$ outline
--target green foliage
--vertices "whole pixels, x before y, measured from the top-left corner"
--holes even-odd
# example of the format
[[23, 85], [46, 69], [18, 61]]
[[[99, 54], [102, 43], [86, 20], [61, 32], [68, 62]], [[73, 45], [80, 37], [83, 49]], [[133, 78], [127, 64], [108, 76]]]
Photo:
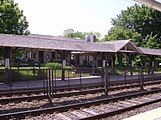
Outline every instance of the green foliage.
[[[108, 34], [105, 36], [105, 40], [115, 40], [128, 39], [132, 39], [132, 40], [137, 46], [149, 48], [161, 48], [161, 30], [160, 32], [161, 26], [161, 12], [158, 11], [147, 7], [143, 5], [139, 5], [135, 4], [136, 5], [127, 8], [126, 10], [122, 10], [121, 12], [122, 13], [118, 15], [117, 18], [112, 19], [112, 23], [113, 27], [109, 30]], [[134, 60], [134, 64], [139, 66], [141, 64], [141, 60], [140, 56], [135, 56]], [[117, 63], [122, 66], [121, 57], [117, 56]], [[143, 61], [147, 62], [149, 58], [145, 57], [144, 56]]]
[[156, 38], [157, 40], [157, 35], [153, 36], [152, 35], [151, 33], [149, 36], [148, 34], [144, 40], [145, 41], [147, 42], [145, 44], [144, 42], [144, 47], [149, 48], [159, 48], [159, 44], [155, 41], [157, 41]]
[[27, 23], [26, 18], [27, 17], [23, 16], [23, 11], [19, 9], [18, 4], [15, 4], [13, 0], [1, 0], [0, 3], [0, 33], [11, 34], [21, 34], [19, 35], [25, 34], [29, 34], [29, 32], [27, 28], [28, 28], [28, 21]]
[[132, 39], [134, 43], [135, 42], [138, 46], [141, 45], [141, 40], [140, 42], [141, 36], [138, 32], [137, 32], [130, 30], [126, 28], [124, 28], [120, 26], [117, 26], [113, 27], [109, 30], [108, 35], [105, 35], [105, 39], [106, 41], [115, 40], [121, 40]]
[[[161, 30], [160, 32], [161, 26], [161, 12], [158, 11], [147, 7], [143, 5], [139, 5], [135, 4], [136, 5], [127, 8], [127, 10], [122, 10], [120, 14], [116, 17], [118, 18], [112, 19], [112, 23], [115, 29], [118, 29], [116, 28], [121, 27], [127, 30], [129, 30], [130, 34], [129, 32], [130, 35], [131, 31], [139, 33], [141, 37], [141, 39], [135, 39], [134, 42], [136, 42], [139, 46], [143, 46], [145, 45], [147, 41], [146, 37], [148, 38], [150, 38], [146, 36], [152, 35], [150, 36], [155, 36], [155, 42], [158, 44], [160, 44], [159, 47], [161, 48]], [[125, 32], [127, 36], [128, 36], [126, 32]], [[133, 37], [130, 38], [134, 39]], [[114, 31], [115, 33], [117, 32], [115, 31]], [[120, 37], [122, 37], [121, 34]]]
[[59, 69], [63, 66], [59, 63], [49, 62], [45, 64], [45, 68], [46, 67], [53, 69]]
[[122, 55], [118, 54], [116, 56], [116, 61], [115, 62], [117, 63], [115, 63], [117, 67], [125, 67], [125, 66], [122, 59], [124, 58]]
[[67, 29], [63, 31], [65, 32], [63, 33], [65, 37], [70, 38], [76, 38], [85, 39], [87, 35], [95, 35], [98, 42], [101, 37], [101, 33], [97, 32], [83, 32], [75, 31], [72, 29]]
[[[44, 67], [47, 67], [53, 69], [61, 69], [62, 68], [62, 64], [53, 62], [49, 62], [47, 63], [46, 63]], [[69, 66], [65, 66], [65, 69], [71, 69], [73, 67]]]
[[[11, 34], [25, 35], [29, 34], [28, 27], [28, 21], [27, 23], [26, 18], [27, 17], [23, 16], [23, 11], [19, 9], [18, 4], [15, 4], [13, 0], [1, 0], [0, 3], [0, 33]], [[4, 53], [2, 49], [0, 49], [0, 59], [2, 59], [3, 53]], [[19, 54], [17, 55], [22, 56], [22, 51], [17, 51], [16, 54]]]
[[68, 29], [63, 31], [65, 32], [63, 33], [65, 37], [70, 38], [76, 38], [85, 39], [86, 34], [82, 32], [76, 31], [76, 32], [72, 29]]

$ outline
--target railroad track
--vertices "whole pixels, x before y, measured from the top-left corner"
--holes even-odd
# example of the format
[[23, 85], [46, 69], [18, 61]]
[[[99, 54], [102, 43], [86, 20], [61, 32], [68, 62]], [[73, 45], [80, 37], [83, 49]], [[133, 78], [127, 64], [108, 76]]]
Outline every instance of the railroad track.
[[[0, 114], [14, 112], [29, 110], [44, 108], [47, 108], [53, 106], [59, 106], [64, 105], [73, 104], [73, 102], [81, 103], [87, 101], [93, 101], [91, 100], [106, 98], [107, 96], [101, 92], [105, 91], [103, 90], [105, 89], [98, 89], [88, 90], [88, 89], [85, 91], [80, 91], [68, 93], [63, 93], [57, 94], [57, 95], [50, 98], [50, 97], [46, 95], [38, 96], [31, 96], [16, 98], [11, 98], [1, 99], [0, 102]], [[116, 85], [114, 88], [110, 88], [110, 92], [109, 90], [110, 95], [115, 96], [120, 96], [118, 95], [124, 94], [128, 92], [130, 93], [133, 92], [137, 92], [139, 88], [137, 85], [137, 87], [131, 86], [132, 87], [125, 85], [127, 86], [126, 90], [125, 87], [121, 86], [117, 87]], [[147, 88], [150, 87], [151, 87], [149, 81], [147, 84]], [[160, 87], [160, 85], [159, 83], [156, 84], [159, 84], [158, 87]], [[154, 85], [154, 89], [156, 86], [158, 85]], [[121, 88], [121, 92], [120, 90]]]
[[[21, 94], [18, 94], [18, 96], [14, 96], [13, 98], [13, 96], [5, 97], [1, 99], [0, 98], [0, 103], [3, 104], [5, 104], [11, 102], [18, 102], [25, 101], [40, 100], [43, 98], [47, 99], [48, 97], [49, 96], [42, 94], [44, 93], [40, 94], [36, 93], [35, 94], [25, 95], [23, 98]], [[66, 91], [65, 93], [61, 92], [56, 94], [53, 96], [52, 96], [53, 98], [68, 97], [75, 95], [75, 96], [78, 95], [83, 95], [96, 93], [103, 92], [104, 90], [104, 88], [94, 87], [96, 88], [91, 89], [93, 88], [86, 89], [82, 91], [74, 90], [73, 92], [71, 91]], [[127, 89], [137, 87], [135, 88], [139, 87], [139, 84], [133, 84], [131, 85], [129, 84], [127, 85], [113, 86], [109, 88], [109, 92], [112, 91], [118, 90], [119, 93], [119, 90], [123, 89]], [[154, 82], [148, 82], [144, 83], [144, 86], [147, 86], [156, 85], [156, 86], [161, 83], [161, 81], [156, 81]]]
[[[32, 98], [30, 97], [19, 98], [11, 99], [6, 99], [2, 102], [0, 102], [0, 114], [8, 113], [11, 112], [15, 112], [27, 110], [39, 109], [40, 108], [45, 108], [53, 106], [58, 106], [72, 104], [75, 102], [76, 103], [81, 103], [85, 101], [91, 101], [97, 99], [105, 98], [108, 96], [102, 92], [92, 92], [94, 93], [87, 94], [83, 93], [82, 95], [73, 95], [69, 97], [62, 97], [58, 98], [54, 97], [44, 96], [37, 97], [33, 96]], [[133, 88], [131, 89], [125, 89], [120, 92], [119, 90], [111, 91], [111, 94], [114, 96], [120, 95], [121, 92], [123, 94], [129, 92], [135, 92], [139, 90], [137, 88]]]
[[[29, 94], [24, 95], [24, 98], [23, 96], [23, 92], [22, 94], [18, 93], [16, 97], [16, 94], [13, 98], [13, 96], [6, 97], [6, 95], [3, 99], [3, 96], [1, 100], [0, 98], [0, 103], [7, 104], [5, 103], [14, 102], [26, 101], [30, 101], [36, 99], [34, 100], [39, 100], [43, 98], [45, 98], [45, 99], [49, 97], [46, 95], [45, 95], [39, 91], [41, 93]], [[96, 93], [103, 92], [104, 90], [104, 88], [102, 87], [95, 87], [92, 89], [93, 88], [84, 89], [83, 91], [77, 90], [72, 91], [74, 92], [70, 91], [66, 91], [65, 93], [61, 92], [56, 94], [53, 96], [51, 97], [56, 98], [65, 97], [69, 97], [73, 95], [82, 95]], [[135, 84], [129, 85], [131, 84], [127, 84], [128, 85], [113, 86], [109, 88], [109, 92], [112, 91], [124, 89], [134, 88], [135, 87], [139, 87], [139, 84]], [[144, 86], [149, 86], [154, 85], [161, 84], [161, 81], [157, 81], [153, 82], [148, 82], [144, 83]]]
[[109, 96], [109, 97], [97, 100], [92, 100], [94, 101], [80, 103], [67, 105], [60, 106], [56, 107], [52, 107], [40, 109], [31, 110], [19, 112], [10, 113], [6, 114], [2, 114], [0, 115], [0, 119], [8, 119], [12, 118], [17, 119], [21, 118], [30, 119], [35, 119], [33, 120], [40, 119], [50, 119], [48, 118], [63, 120], [61, 119], [71, 120], [75, 119], [75, 120], [79, 119], [84, 120], [89, 120], [102, 118], [117, 114], [122, 112], [146, 105], [157, 102], [161, 101], [161, 95], [160, 97], [161, 91], [161, 89], [154, 89], [156, 90], [144, 91], [140, 91], [136, 93], [132, 93], [130, 94], [113, 97]]

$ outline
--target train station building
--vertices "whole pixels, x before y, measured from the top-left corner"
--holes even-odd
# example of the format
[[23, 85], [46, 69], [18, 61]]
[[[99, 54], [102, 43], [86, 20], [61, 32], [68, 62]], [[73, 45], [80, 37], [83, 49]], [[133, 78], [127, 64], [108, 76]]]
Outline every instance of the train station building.
[[19, 59], [22, 62], [34, 61], [42, 63], [46, 63], [50, 61], [54, 62], [58, 62], [63, 64], [66, 65], [72, 65], [75, 67], [87, 66], [92, 67], [100, 67], [105, 66], [114, 67], [115, 65], [115, 59], [117, 54], [121, 54], [119, 55], [124, 56], [126, 55], [128, 58], [127, 64], [130, 66], [133, 66], [133, 56], [137, 55], [144, 56], [148, 56], [150, 59], [149, 64], [154, 66], [153, 62], [155, 58], [161, 56], [161, 50], [157, 49], [153, 49], [137, 47], [131, 40], [119, 40], [103, 42], [96, 42], [95, 37], [96, 36], [90, 36], [85, 40], [66, 38], [62, 36], [58, 36], [38, 35], [27, 35], [29, 36], [20, 35], [0, 34], [0, 46], [5, 53], [4, 57], [5, 59], [5, 66], [8, 67], [12, 66], [11, 64], [13, 60], [12, 59], [14, 55], [14, 51], [17, 50], [23, 50], [25, 53], [25, 55]]

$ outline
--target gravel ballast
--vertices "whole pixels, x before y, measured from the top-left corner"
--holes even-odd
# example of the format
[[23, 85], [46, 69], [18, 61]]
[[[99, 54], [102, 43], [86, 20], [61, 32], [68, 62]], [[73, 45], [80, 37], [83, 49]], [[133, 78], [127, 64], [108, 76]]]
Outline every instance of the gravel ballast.
[[159, 102], [152, 104], [148, 105], [138, 108], [135, 109], [130, 111], [124, 112], [120, 114], [113, 116], [111, 116], [106, 118], [100, 119], [103, 120], [120, 120], [133, 116], [141, 113], [146, 112], [150, 110], [155, 109], [159, 107], [161, 107], [161, 102]]

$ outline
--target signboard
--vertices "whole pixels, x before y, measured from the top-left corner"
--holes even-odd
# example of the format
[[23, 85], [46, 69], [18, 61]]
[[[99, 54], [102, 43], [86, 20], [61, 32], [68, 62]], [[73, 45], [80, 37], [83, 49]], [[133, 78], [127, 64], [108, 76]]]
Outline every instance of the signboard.
[[67, 66], [66, 65], [66, 60], [63, 60], [63, 67]]
[[5, 61], [5, 68], [9, 68], [10, 66], [10, 62], [9, 58], [6, 58]]
[[106, 65], [106, 60], [103, 60], [103, 67], [107, 66]]

